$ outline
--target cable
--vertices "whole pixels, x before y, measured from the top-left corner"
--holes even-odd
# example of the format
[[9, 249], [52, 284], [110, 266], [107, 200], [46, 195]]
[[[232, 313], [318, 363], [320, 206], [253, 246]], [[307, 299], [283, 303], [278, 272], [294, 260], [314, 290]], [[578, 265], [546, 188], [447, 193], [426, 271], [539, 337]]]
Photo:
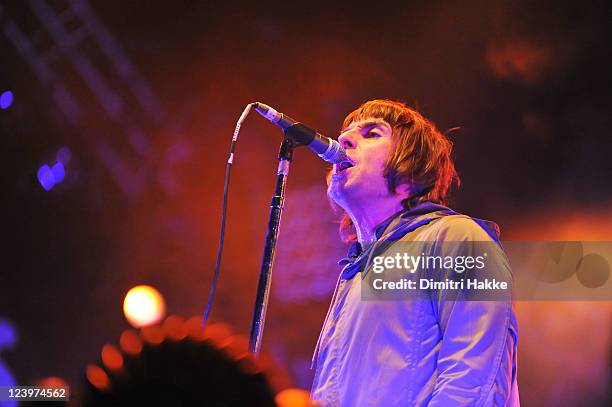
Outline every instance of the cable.
[[228, 199], [228, 195], [231, 167], [233, 163], [234, 153], [240, 129], [242, 124], [251, 110], [255, 103], [251, 103], [246, 106], [242, 114], [238, 120], [234, 131], [230, 148], [230, 152], [226, 167], [224, 186], [222, 209], [220, 232], [219, 242], [215, 267], [207, 304], [203, 317], [202, 324], [202, 328], [204, 328], [211, 310], [215, 292], [219, 277], [225, 232], [226, 216]]

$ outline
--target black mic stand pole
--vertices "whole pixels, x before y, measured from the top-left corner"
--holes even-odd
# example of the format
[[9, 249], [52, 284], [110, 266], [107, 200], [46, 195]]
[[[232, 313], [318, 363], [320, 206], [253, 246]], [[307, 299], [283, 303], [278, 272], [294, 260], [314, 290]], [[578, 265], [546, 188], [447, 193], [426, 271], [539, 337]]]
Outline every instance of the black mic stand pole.
[[278, 172], [276, 187], [274, 195], [271, 200], [269, 220], [260, 274], [249, 341], [249, 349], [252, 354], [258, 355], [261, 348], [263, 333], [271, 283], [272, 271], [275, 255], [275, 251], [282, 213], [285, 201], [285, 188], [290, 166], [292, 159], [294, 147], [299, 145], [292, 138], [285, 136], [280, 148]]

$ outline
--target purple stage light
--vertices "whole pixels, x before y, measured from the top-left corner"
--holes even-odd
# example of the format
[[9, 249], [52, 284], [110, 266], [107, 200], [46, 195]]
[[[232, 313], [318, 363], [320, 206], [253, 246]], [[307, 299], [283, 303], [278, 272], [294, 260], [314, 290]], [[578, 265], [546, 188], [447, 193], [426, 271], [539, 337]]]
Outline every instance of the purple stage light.
[[7, 109], [12, 105], [13, 101], [13, 93], [10, 91], [4, 91], [0, 96], [0, 108], [3, 109]]
[[65, 167], [69, 162], [71, 158], [72, 154], [71, 150], [66, 146], [59, 148], [56, 154], [56, 158], [57, 162], [62, 164]]
[[37, 174], [37, 177], [42, 187], [48, 192], [55, 184], [55, 177], [52, 171], [49, 166], [45, 164], [40, 167]]
[[18, 340], [18, 336], [14, 327], [6, 320], [0, 320], [0, 349], [12, 348], [17, 344]]
[[54, 183], [57, 184], [61, 182], [64, 179], [65, 175], [65, 169], [62, 163], [60, 162], [56, 162], [56, 164], [51, 168], [52, 176], [53, 174]]
[[[18, 335], [14, 327], [7, 320], [0, 320], [0, 352], [4, 351], [4, 349], [10, 349], [15, 347], [18, 342]], [[16, 381], [11, 371], [7, 365], [4, 364], [0, 358], [0, 386], [16, 386]], [[15, 401], [3, 401], [0, 405], [8, 407], [17, 407], [18, 403]]]

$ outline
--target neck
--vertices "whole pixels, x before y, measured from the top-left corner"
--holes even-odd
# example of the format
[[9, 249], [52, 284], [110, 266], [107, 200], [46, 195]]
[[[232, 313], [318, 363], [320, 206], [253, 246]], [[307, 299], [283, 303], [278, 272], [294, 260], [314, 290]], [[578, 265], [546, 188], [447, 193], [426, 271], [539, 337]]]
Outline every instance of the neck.
[[401, 200], [394, 200], [377, 204], [371, 202], [364, 205], [353, 206], [345, 209], [352, 220], [356, 230], [358, 240], [364, 250], [377, 239], [376, 234], [376, 227], [385, 220], [402, 209]]

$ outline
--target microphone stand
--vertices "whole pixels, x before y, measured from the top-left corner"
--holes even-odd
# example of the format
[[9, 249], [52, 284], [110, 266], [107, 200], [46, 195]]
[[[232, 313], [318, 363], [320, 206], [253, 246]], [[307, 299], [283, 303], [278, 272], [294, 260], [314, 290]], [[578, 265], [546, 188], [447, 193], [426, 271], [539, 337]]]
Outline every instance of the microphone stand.
[[282, 212], [284, 208], [286, 182], [289, 172], [290, 165], [293, 155], [293, 149], [297, 146], [301, 145], [288, 136], [286, 131], [285, 136], [280, 148], [279, 157], [279, 163], [277, 175], [277, 181], [274, 195], [271, 200], [269, 221], [259, 279], [249, 340], [249, 351], [253, 354], [257, 356], [261, 348], [263, 333], [271, 283], [272, 271]]

